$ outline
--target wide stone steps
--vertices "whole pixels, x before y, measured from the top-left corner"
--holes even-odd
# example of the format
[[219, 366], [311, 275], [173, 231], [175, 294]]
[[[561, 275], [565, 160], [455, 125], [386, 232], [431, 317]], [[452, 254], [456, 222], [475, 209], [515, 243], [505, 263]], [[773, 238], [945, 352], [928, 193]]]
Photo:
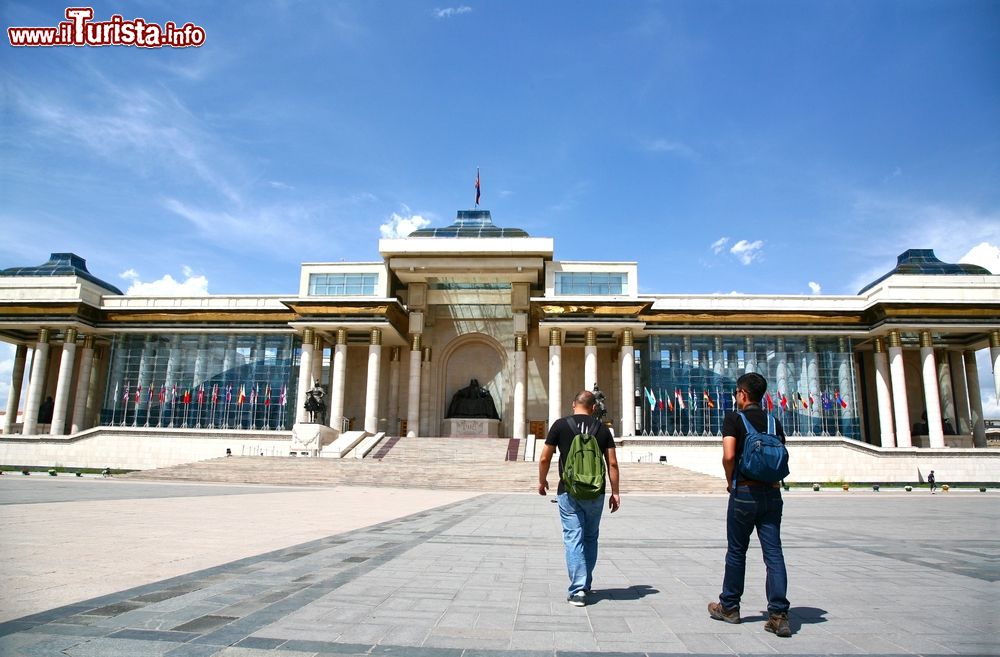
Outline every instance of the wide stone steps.
[[[495, 492], [529, 492], [535, 490], [537, 478], [537, 462], [505, 461], [508, 439], [405, 438], [398, 441], [381, 459], [344, 459], [240, 456], [226, 457], [152, 470], [134, 472], [124, 476], [137, 479], [322, 486], [351, 485], [473, 490]], [[722, 479], [659, 463], [620, 463], [622, 492], [673, 493], [715, 493], [725, 489]], [[554, 492], [558, 477], [554, 462], [548, 480]], [[379, 445], [371, 453], [379, 452]]]

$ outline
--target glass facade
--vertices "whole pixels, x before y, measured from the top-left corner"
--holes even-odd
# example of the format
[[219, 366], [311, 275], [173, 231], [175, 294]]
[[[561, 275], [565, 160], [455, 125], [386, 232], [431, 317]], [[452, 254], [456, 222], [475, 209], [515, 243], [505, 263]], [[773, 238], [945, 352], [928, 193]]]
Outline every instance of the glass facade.
[[112, 344], [110, 375], [100, 416], [101, 425], [183, 428], [289, 430], [294, 422], [297, 381], [299, 343], [293, 335], [202, 334], [117, 335]]
[[309, 279], [309, 296], [375, 296], [378, 279], [378, 273], [330, 273], [326, 274], [310, 274]]
[[724, 412], [735, 408], [735, 380], [746, 372], [758, 372], [768, 380], [768, 395], [763, 402], [784, 427], [786, 435], [823, 436], [844, 436], [861, 440], [854, 358], [850, 340], [845, 338], [708, 336], [651, 336], [640, 346], [642, 421], [636, 432], [643, 435], [721, 435]]
[[555, 295], [592, 295], [615, 296], [627, 294], [627, 274], [611, 272], [555, 272]]

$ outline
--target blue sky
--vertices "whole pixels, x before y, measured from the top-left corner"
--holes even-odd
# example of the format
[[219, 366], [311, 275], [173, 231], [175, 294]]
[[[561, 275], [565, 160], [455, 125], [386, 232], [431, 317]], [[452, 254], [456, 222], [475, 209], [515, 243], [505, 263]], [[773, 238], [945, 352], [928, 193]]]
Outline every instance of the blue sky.
[[[634, 260], [640, 262], [640, 292], [850, 294], [891, 268], [906, 248], [933, 248], [944, 261], [975, 261], [1000, 274], [1000, 3], [963, 1], [689, 2], [183, 2], [94, 2], [96, 21], [118, 14], [159, 24], [192, 22], [206, 29], [205, 46], [186, 49], [0, 47], [0, 267], [42, 263], [52, 251], [74, 251], [87, 259], [92, 272], [125, 289], [222, 293], [294, 293], [302, 261], [377, 260], [380, 229], [451, 223], [456, 210], [473, 206], [475, 167], [482, 167], [483, 204], [497, 224], [555, 238], [557, 259]], [[63, 18], [65, 2], [0, 3], [2, 26], [55, 25]]]

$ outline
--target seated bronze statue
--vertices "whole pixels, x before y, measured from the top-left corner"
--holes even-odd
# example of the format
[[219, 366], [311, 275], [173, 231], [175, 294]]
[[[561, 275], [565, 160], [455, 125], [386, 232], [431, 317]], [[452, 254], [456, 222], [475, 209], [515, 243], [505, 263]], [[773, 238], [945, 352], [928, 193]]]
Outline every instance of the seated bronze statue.
[[450, 404], [446, 418], [477, 418], [500, 419], [494, 402], [488, 390], [480, 386], [477, 379], [472, 379], [468, 386], [457, 391], [454, 395]]

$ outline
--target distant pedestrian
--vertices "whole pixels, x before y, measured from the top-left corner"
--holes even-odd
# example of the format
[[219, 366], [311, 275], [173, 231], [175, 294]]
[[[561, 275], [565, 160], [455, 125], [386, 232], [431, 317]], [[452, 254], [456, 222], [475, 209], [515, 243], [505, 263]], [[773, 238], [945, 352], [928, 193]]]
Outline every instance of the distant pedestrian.
[[[765, 590], [768, 602], [767, 609], [769, 617], [764, 628], [780, 637], [791, 637], [791, 629], [788, 621], [787, 576], [780, 537], [783, 503], [779, 484], [753, 480], [738, 472], [737, 463], [748, 432], [743, 418], [759, 432], [769, 432], [769, 415], [760, 405], [767, 388], [766, 379], [758, 373], [747, 373], [737, 379], [735, 397], [738, 411], [726, 411], [723, 423], [723, 461], [729, 495], [727, 515], [727, 550], [722, 591], [717, 602], [708, 603], [710, 618], [736, 624], [741, 623], [740, 604], [745, 582], [746, 557], [752, 532], [756, 529], [766, 570]], [[778, 420], [774, 419], [774, 434], [784, 442], [783, 428]]]
[[927, 476], [927, 480], [930, 488], [931, 494], [935, 494], [936, 490], [936, 481], [933, 469], [931, 470]]
[[605, 496], [605, 481], [595, 482], [597, 496], [587, 499], [575, 497], [567, 491], [563, 476], [567, 456], [577, 435], [586, 435], [595, 441], [603, 456], [612, 491], [607, 504], [612, 514], [620, 508], [619, 473], [614, 440], [608, 428], [595, 418], [596, 399], [593, 392], [583, 390], [573, 400], [573, 414], [555, 421], [549, 431], [539, 461], [538, 494], [545, 496], [548, 488], [547, 478], [552, 457], [558, 447], [560, 480], [558, 488], [558, 502], [563, 533], [565, 557], [569, 579], [567, 602], [575, 606], [585, 606], [591, 589], [598, 552], [599, 531]]

